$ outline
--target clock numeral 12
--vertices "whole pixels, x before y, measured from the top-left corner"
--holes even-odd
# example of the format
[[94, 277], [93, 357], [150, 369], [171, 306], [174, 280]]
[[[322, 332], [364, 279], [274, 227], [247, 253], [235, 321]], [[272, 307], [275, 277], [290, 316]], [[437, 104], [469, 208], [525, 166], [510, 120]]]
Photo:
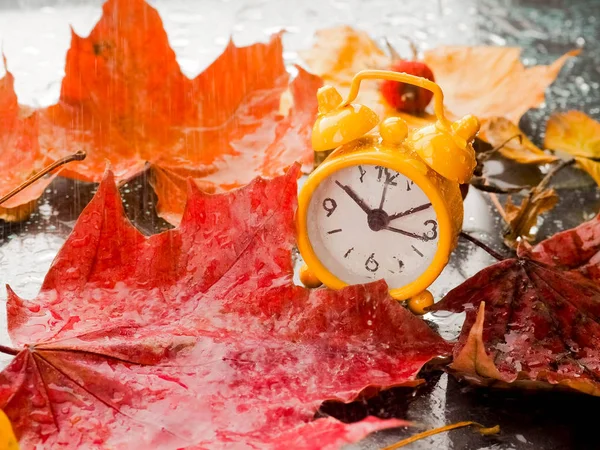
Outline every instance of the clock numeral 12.
[[383, 176], [385, 173], [385, 177], [384, 184], [393, 186], [397, 186], [397, 182], [394, 180], [399, 176], [399, 172], [394, 175], [393, 176], [389, 169], [381, 166], [377, 166], [378, 172], [378, 181], [381, 182]]

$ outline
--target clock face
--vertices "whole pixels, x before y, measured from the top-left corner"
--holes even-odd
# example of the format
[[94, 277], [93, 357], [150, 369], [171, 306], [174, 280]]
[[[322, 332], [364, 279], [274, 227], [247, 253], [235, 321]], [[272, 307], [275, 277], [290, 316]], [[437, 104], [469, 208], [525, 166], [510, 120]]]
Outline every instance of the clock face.
[[307, 231], [314, 252], [325, 267], [338, 278], [348, 284], [365, 283], [384, 278], [391, 288], [399, 288], [417, 279], [431, 263], [437, 250], [439, 233], [437, 217], [428, 197], [411, 179], [391, 169], [373, 165], [361, 165], [341, 169], [323, 181], [313, 193], [307, 215]]

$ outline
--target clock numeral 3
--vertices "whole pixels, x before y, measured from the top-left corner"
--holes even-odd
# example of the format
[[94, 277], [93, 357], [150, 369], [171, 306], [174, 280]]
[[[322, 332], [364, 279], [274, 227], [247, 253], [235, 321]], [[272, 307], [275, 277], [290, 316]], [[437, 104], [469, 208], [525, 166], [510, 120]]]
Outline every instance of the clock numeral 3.
[[384, 184], [393, 186], [397, 186], [397, 182], [395, 180], [399, 175], [399, 173], [395, 173], [393, 176], [391, 171], [387, 168], [381, 166], [377, 166], [378, 172], [378, 181], [381, 182], [383, 176], [385, 173], [385, 177]]
[[331, 198], [327, 198], [323, 201], [322, 205], [325, 211], [327, 211], [327, 217], [329, 217], [333, 214], [337, 207], [337, 204], [335, 200]]
[[435, 220], [428, 220], [424, 222], [424, 226], [431, 225], [431, 229], [425, 232], [423, 236], [424, 240], [432, 240], [437, 238], [438, 234], [437, 228], [438, 224]]
[[379, 264], [374, 258], [374, 253], [372, 253], [366, 261], [365, 264], [365, 269], [369, 271], [374, 273], [375, 272], [379, 269]]

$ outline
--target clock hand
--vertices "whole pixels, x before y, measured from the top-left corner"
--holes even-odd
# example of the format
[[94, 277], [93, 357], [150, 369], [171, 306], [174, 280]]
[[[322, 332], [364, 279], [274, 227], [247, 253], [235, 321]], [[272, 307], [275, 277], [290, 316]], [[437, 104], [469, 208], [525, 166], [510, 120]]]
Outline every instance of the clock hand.
[[435, 238], [430, 238], [425, 235], [420, 235], [413, 233], [397, 228], [389, 226], [385, 226], [384, 229], [404, 235], [410, 237], [426, 242], [433, 239]]
[[390, 221], [406, 216], [425, 210], [432, 206], [432, 204], [431, 203], [427, 203], [417, 207], [411, 208], [403, 212], [395, 214], [389, 216], [389, 221]]
[[336, 180], [335, 183], [346, 192], [347, 195], [356, 203], [360, 206], [360, 208], [368, 214], [371, 213], [371, 208], [369, 208], [366, 204], [350, 187], [346, 185], [342, 185], [339, 181]]
[[381, 211], [383, 208], [383, 207], [385, 200], [386, 195], [389, 184], [387, 183], [384, 184], [384, 185], [380, 203], [379, 208]]

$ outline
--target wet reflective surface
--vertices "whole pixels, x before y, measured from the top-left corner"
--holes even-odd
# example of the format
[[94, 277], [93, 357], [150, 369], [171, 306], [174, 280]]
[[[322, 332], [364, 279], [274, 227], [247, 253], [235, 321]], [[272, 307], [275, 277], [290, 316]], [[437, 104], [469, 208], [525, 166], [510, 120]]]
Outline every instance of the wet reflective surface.
[[[527, 64], [548, 63], [572, 48], [584, 48], [582, 55], [569, 61], [548, 93], [545, 106], [527, 113], [519, 125], [540, 144], [547, 115], [553, 110], [578, 109], [600, 119], [600, 2], [575, 0], [439, 0], [417, 1], [307, 0], [300, 7], [283, 0], [230, 1], [222, 0], [166, 0], [150, 2], [158, 8], [183, 71], [192, 77], [207, 66], [223, 49], [231, 34], [238, 45], [266, 40], [268, 35], [285, 27], [285, 59], [289, 64], [298, 63], [297, 51], [309, 46], [315, 29], [342, 23], [353, 24], [370, 32], [377, 39], [387, 37], [402, 54], [409, 50], [401, 35], [412, 36], [422, 50], [441, 44], [517, 45], [523, 47], [523, 61]], [[469, 387], [438, 371], [427, 375], [428, 383], [417, 390], [392, 389], [371, 400], [345, 405], [326, 403], [319, 414], [331, 414], [343, 420], [359, 420], [368, 414], [409, 419], [431, 428], [462, 420], [475, 420], [486, 425], [500, 424], [502, 432], [498, 437], [482, 437], [469, 429], [458, 430], [415, 443], [409, 449], [559, 449], [600, 447], [600, 440], [592, 422], [600, 400], [576, 394], [496, 391]], [[16, 90], [21, 103], [46, 106], [58, 99], [66, 52], [70, 39], [70, 24], [78, 34], [87, 34], [100, 16], [102, 1], [66, 0], [0, 0], [0, 39], [8, 64], [16, 79]], [[80, 213], [94, 193], [95, 185], [58, 178], [49, 186], [29, 221], [16, 224], [0, 223], [0, 284], [9, 284], [21, 296], [27, 299], [36, 295], [46, 271]], [[561, 195], [559, 206], [539, 222], [539, 239], [575, 225], [592, 216], [600, 208], [600, 194], [591, 179], [575, 169], [567, 168], [553, 180]], [[155, 215], [155, 196], [144, 174], [120, 189], [130, 219], [146, 234], [158, 232], [170, 226]], [[502, 253], [508, 253], [501, 243], [502, 223], [485, 195], [471, 189], [466, 201], [465, 230], [477, 236]], [[451, 262], [432, 288], [437, 298], [494, 260], [483, 251], [462, 241]], [[486, 165], [487, 174], [501, 184], [534, 184], [544, 175], [540, 170], [495, 159]], [[394, 430], [377, 434], [351, 447], [355, 449], [376, 449], [410, 435], [414, 431]], [[462, 316], [440, 313], [428, 318], [447, 340], [457, 336], [462, 323]], [[0, 343], [8, 343], [4, 308], [0, 308]], [[7, 362], [5, 355], [0, 355], [0, 367]], [[0, 301], [6, 301], [2, 290]]]

